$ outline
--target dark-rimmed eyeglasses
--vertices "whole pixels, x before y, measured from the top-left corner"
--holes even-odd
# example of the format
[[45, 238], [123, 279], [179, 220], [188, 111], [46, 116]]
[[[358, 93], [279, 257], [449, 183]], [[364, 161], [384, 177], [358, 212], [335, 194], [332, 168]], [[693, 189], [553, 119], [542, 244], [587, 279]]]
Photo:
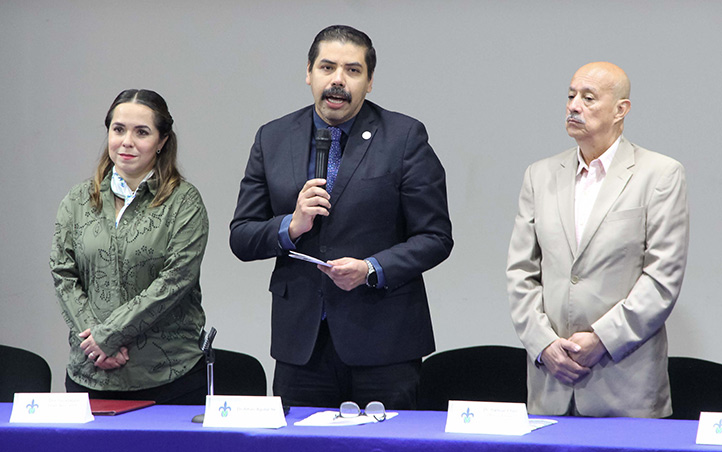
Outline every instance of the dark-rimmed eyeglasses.
[[367, 404], [364, 410], [361, 410], [358, 404], [352, 401], [345, 401], [340, 406], [339, 413], [335, 418], [352, 418], [360, 416], [365, 416], [372, 417], [377, 422], [383, 422], [386, 418], [386, 414], [384, 404], [378, 401], [372, 401]]

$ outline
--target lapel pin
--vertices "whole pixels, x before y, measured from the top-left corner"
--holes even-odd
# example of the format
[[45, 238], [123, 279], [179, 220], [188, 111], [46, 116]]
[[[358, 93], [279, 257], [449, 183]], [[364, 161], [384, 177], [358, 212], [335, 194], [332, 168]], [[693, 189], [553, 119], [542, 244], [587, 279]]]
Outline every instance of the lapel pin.
[[371, 137], [371, 132], [369, 131], [364, 131], [362, 134], [362, 138], [365, 140], [369, 140]]

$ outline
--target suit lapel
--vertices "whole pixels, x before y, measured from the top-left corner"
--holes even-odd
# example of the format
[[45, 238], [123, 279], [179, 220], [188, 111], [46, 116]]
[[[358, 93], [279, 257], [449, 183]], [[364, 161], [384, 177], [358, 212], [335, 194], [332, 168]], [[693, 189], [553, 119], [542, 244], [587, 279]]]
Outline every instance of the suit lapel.
[[331, 194], [332, 198], [332, 204], [337, 203], [343, 194], [348, 183], [357, 169], [368, 149], [378, 126], [376, 115], [366, 101], [360, 111], [354, 123], [345, 146], [341, 162], [335, 183]]
[[288, 146], [287, 151], [290, 155], [291, 159], [293, 177], [293, 181], [296, 185], [298, 193], [308, 179], [308, 170], [309, 166], [312, 126], [313, 120], [312, 111], [313, 105], [301, 114], [291, 128], [287, 142]]
[[587, 223], [580, 243], [578, 255], [582, 253], [588, 245], [612, 206], [622, 193], [633, 173], [632, 168], [634, 165], [634, 153], [633, 146], [623, 137], [622, 137], [616, 154], [605, 177]]
[[577, 244], [576, 244], [574, 207], [575, 187], [575, 180], [577, 165], [577, 149], [575, 148], [570, 152], [568, 157], [563, 159], [560, 163], [561, 167], [556, 172], [557, 202], [559, 211], [564, 232], [573, 255], [576, 256]]

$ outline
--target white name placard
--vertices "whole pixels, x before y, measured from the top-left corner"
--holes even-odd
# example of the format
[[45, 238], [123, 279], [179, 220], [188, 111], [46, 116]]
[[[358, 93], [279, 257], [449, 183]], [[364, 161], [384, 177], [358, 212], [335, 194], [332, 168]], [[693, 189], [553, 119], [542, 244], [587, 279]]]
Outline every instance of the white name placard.
[[86, 423], [94, 420], [91, 410], [87, 393], [15, 393], [10, 423]]
[[718, 412], [701, 412], [698, 427], [696, 439], [696, 444], [713, 445], [722, 445], [722, 413]]
[[519, 403], [484, 402], [466, 401], [453, 401], [449, 402], [445, 432], [460, 433], [507, 435], [520, 436], [530, 432], [531, 428], [525, 404]]
[[260, 428], [281, 428], [287, 425], [280, 397], [274, 396], [228, 396], [217, 395], [206, 397], [206, 404], [203, 427]]

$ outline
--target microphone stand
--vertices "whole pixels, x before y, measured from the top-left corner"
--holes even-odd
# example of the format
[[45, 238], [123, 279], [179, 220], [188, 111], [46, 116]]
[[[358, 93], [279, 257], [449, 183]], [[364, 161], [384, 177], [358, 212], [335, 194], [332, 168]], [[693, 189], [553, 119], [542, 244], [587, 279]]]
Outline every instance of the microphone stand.
[[[215, 360], [215, 354], [212, 347], [212, 343], [218, 331], [212, 326], [208, 334], [204, 329], [201, 333], [199, 340], [199, 347], [205, 356], [207, 367], [207, 391], [208, 395], [213, 396], [214, 394], [214, 379], [213, 368]], [[200, 414], [192, 417], [192, 422], [197, 423], [204, 423], [204, 414]]]

